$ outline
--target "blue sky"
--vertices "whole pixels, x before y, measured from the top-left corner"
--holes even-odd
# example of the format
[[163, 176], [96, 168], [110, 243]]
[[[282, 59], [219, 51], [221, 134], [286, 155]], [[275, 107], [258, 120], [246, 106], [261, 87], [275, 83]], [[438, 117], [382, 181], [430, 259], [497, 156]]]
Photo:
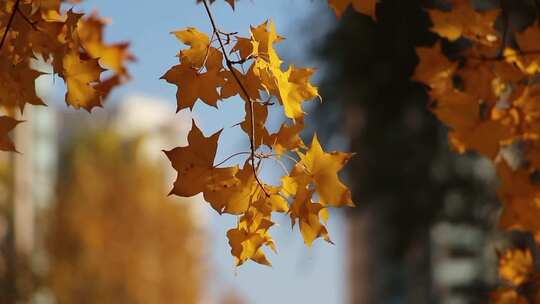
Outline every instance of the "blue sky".
[[[347, 249], [345, 238], [345, 222], [339, 213], [333, 213], [328, 227], [335, 246], [317, 240], [312, 248], [306, 248], [296, 227], [291, 234], [290, 221], [284, 216], [278, 217], [279, 227], [274, 228], [272, 233], [278, 245], [279, 255], [269, 254], [273, 268], [250, 263], [235, 270], [225, 234], [227, 230], [235, 225], [236, 218], [229, 216], [220, 216], [213, 212], [209, 212], [210, 241], [208, 250], [211, 258], [210, 278], [214, 281], [209, 286], [212, 297], [209, 303], [217, 303], [215, 298], [227, 290], [234, 289], [251, 304], [290, 303], [345, 303], [345, 261]], [[123, 96], [141, 95], [175, 103], [176, 87], [158, 79], [169, 68], [179, 61], [175, 56], [182, 46], [169, 32], [191, 26], [210, 34], [210, 25], [202, 6], [195, 5], [193, 0], [162, 0], [158, 1], [122, 0], [88, 0], [75, 7], [89, 12], [96, 9], [100, 15], [112, 19], [106, 33], [106, 41], [131, 41], [131, 50], [139, 60], [129, 67], [133, 80], [115, 91], [110, 99], [122, 101]], [[309, 16], [313, 16], [322, 7], [310, 0], [241, 0], [234, 12], [222, 1], [217, 1], [213, 8], [217, 22], [224, 31], [246, 33], [250, 25], [257, 25], [272, 17], [279, 32], [287, 38], [279, 48], [285, 59], [292, 59], [296, 65], [306, 64], [308, 57], [303, 55], [310, 52], [309, 38], [316, 39], [321, 36], [314, 33], [303, 34]], [[240, 100], [220, 104], [220, 112], [196, 107], [196, 115], [202, 121], [218, 121], [224, 125], [201, 124], [207, 134], [223, 126], [230, 125], [244, 116], [236, 114], [242, 108]], [[247, 142], [232, 131], [220, 141], [222, 147], [217, 157], [247, 146]], [[317, 18], [314, 27], [319, 33], [325, 29], [325, 18]]]

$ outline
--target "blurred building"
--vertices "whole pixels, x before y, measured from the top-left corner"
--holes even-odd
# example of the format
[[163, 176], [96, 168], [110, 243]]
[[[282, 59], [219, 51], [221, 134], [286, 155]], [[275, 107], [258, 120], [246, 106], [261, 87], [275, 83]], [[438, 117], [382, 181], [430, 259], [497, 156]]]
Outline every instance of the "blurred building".
[[36, 214], [48, 205], [54, 197], [57, 155], [55, 113], [51, 108], [39, 107], [28, 107], [19, 119], [24, 121], [15, 130], [12, 135], [15, 145], [20, 153], [2, 153], [0, 161], [3, 169], [2, 189], [4, 194], [0, 200], [1, 207], [0, 216], [0, 242], [2, 267], [0, 267], [0, 297], [14, 303], [15, 298], [29, 301], [34, 288], [33, 283], [34, 273], [39, 266], [43, 254], [40, 242], [42, 230], [36, 227]]
[[[166, 197], [176, 176], [162, 150], [187, 144], [187, 135], [191, 126], [191, 118], [187, 112], [175, 113], [174, 106], [161, 100], [137, 96], [127, 98], [116, 107], [110, 105], [107, 111], [99, 109], [90, 115], [85, 112], [68, 109], [56, 110], [55, 106], [45, 107], [28, 107], [22, 119], [26, 121], [16, 128], [13, 136], [20, 154], [10, 153], [0, 154], [0, 272], [0, 303], [35, 303], [40, 304], [57, 303], [58, 295], [48, 280], [58, 252], [51, 250], [49, 237], [51, 229], [65, 228], [70, 229], [76, 226], [63, 226], [69, 217], [54, 215], [60, 201], [67, 202], [65, 195], [73, 189], [61, 188], [66, 185], [65, 172], [76, 165], [69, 157], [74, 148], [82, 151], [84, 144], [93, 142], [76, 142], [83, 137], [104, 132], [117, 135], [121, 149], [125, 149], [125, 157], [119, 158], [126, 166], [131, 161], [128, 146], [137, 147], [133, 167], [154, 168], [159, 172], [152, 181], [156, 198], [156, 204], [165, 204], [147, 215], [131, 212], [142, 221], [147, 221], [146, 229], [137, 231], [142, 234], [152, 232], [162, 245], [153, 247], [149, 243], [145, 248], [163, 248], [170, 246], [168, 252], [181, 258], [188, 251], [173, 252], [187, 242], [197, 250], [195, 260], [183, 259], [194, 267], [202, 260], [205, 254], [204, 236], [206, 219], [201, 198], [187, 199]], [[200, 264], [196, 276], [189, 276], [187, 266], [174, 270], [181, 264], [173, 264], [175, 259], [171, 258], [167, 267], [169, 272], [174, 271], [180, 277], [191, 280], [189, 289], [182, 289], [181, 285], [173, 287], [178, 280], [173, 276], [167, 280], [171, 289], [162, 288], [160, 296], [184, 294], [191, 289], [189, 298], [171, 300], [171, 303], [194, 303], [192, 299], [197, 299], [197, 303], [205, 303], [206, 295], [198, 287], [206, 271], [206, 265]], [[68, 244], [84, 234], [84, 230], [55, 230], [57, 235]], [[177, 219], [195, 225], [191, 233], [186, 227], [180, 231], [174, 231], [174, 216], [180, 216], [179, 211], [187, 219]], [[137, 240], [137, 233], [130, 242], [126, 239], [126, 248], [135, 248], [146, 245]], [[158, 251], [149, 251], [146, 266], [149, 272]], [[123, 213], [122, 208], [129, 209], [130, 201], [116, 201], [123, 206], [117, 206], [110, 211]], [[162, 210], [170, 215], [167, 220], [152, 222], [158, 214]], [[134, 299], [158, 296], [158, 290], [151, 293], [133, 295]], [[100, 162], [91, 167], [97, 170], [110, 170], [115, 163], [102, 167]], [[121, 237], [122, 233], [113, 231], [110, 238]], [[148, 208], [136, 203], [132, 199], [131, 204], [137, 208]], [[150, 286], [159, 286], [159, 281], [144, 283]], [[99, 273], [89, 269], [86, 274], [93, 273], [99, 278]], [[150, 191], [138, 186], [133, 191]], [[136, 278], [125, 280], [134, 286]], [[119, 172], [119, 179], [130, 177]], [[69, 280], [73, 283], [78, 280], [76, 276]], [[89, 208], [88, 218], [93, 218]], [[84, 247], [72, 247], [73, 251]], [[167, 175], [162, 181], [160, 174]], [[181, 238], [191, 235], [189, 240]], [[77, 303], [84, 303], [81, 298]]]

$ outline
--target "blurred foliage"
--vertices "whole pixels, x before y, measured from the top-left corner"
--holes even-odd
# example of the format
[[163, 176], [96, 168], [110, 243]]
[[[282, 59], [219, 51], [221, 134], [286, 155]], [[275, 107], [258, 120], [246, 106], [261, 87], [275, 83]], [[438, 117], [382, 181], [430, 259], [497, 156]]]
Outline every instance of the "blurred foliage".
[[12, 206], [10, 202], [10, 196], [11, 194], [9, 190], [12, 184], [12, 172], [10, 168], [11, 155], [2, 155], [0, 158], [0, 299], [5, 299], [10, 297], [14, 289], [14, 283], [12, 279], [14, 273], [13, 258], [13, 250], [11, 250], [13, 243], [13, 236], [10, 232], [10, 225], [12, 214]]
[[[418, 61], [414, 46], [431, 44], [434, 38], [428, 31], [430, 23], [421, 5], [426, 1], [404, 1], [383, 2], [378, 8], [378, 22], [374, 23], [370, 18], [349, 12], [329, 35], [318, 54], [326, 63], [328, 70], [321, 83], [321, 91], [327, 102], [320, 105], [318, 118], [323, 130], [344, 132], [351, 150], [357, 154], [351, 161], [350, 175], [354, 183], [355, 200], [363, 203], [349, 211], [358, 212], [373, 203], [376, 208], [385, 209], [389, 218], [386, 222], [399, 239], [388, 242], [396, 247], [391, 251], [398, 255], [418, 230], [425, 230], [434, 220], [467, 221], [490, 227], [482, 206], [495, 197], [490, 188], [493, 184], [493, 170], [479, 161], [475, 155], [459, 156], [449, 150], [445, 131], [427, 108], [427, 97], [421, 84], [412, 82], [410, 78]], [[450, 206], [448, 195], [456, 197]], [[326, 139], [337, 134], [327, 132]], [[481, 209], [471, 208], [471, 204], [476, 205]]]
[[[415, 1], [386, 0], [377, 5], [377, 23], [367, 16], [358, 15], [350, 9], [330, 32], [316, 56], [325, 63], [326, 69], [319, 87], [325, 102], [317, 109], [318, 132], [325, 131], [326, 140], [335, 139], [335, 135], [343, 135], [344, 141], [355, 154], [350, 163], [348, 172], [354, 200], [359, 206], [347, 211], [353, 216], [368, 212], [371, 218], [369, 231], [373, 231], [364, 252], [352, 253], [370, 257], [369, 279], [369, 291], [377, 302], [423, 303], [433, 301], [434, 294], [430, 253], [430, 229], [435, 223], [443, 221], [455, 224], [466, 224], [489, 233], [493, 229], [496, 212], [493, 169], [486, 162], [471, 154], [459, 156], [449, 150], [446, 132], [427, 107], [427, 97], [423, 86], [410, 80], [418, 61], [414, 47], [433, 44], [435, 36], [429, 32], [430, 21], [423, 7], [432, 1]], [[488, 289], [485, 282], [468, 282], [463, 292], [473, 297], [482, 296]], [[452, 252], [454, 256], [469, 257], [476, 253], [470, 250]], [[423, 294], [412, 300], [410, 294]]]
[[48, 284], [59, 303], [130, 303], [199, 303], [203, 292], [201, 283], [205, 276], [203, 241], [203, 235], [191, 216], [193, 205], [166, 197], [165, 177], [160, 167], [145, 160], [137, 151], [141, 142], [123, 142], [115, 132], [105, 130], [73, 138], [71, 147], [66, 150], [58, 187], [58, 200], [50, 212], [47, 242], [50, 259], [50, 269]]

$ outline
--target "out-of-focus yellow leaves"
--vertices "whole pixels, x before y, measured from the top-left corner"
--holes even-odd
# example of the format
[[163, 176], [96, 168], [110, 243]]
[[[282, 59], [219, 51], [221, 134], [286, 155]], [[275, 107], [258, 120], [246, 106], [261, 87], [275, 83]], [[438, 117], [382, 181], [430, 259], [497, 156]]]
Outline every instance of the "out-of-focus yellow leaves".
[[[540, 26], [536, 23], [526, 28], [523, 32], [516, 33], [515, 37], [520, 51], [513, 51], [517, 54], [515, 55], [509, 53], [513, 50], [508, 50], [506, 55], [510, 62], [515, 62], [520, 68], [520, 69], [529, 74], [535, 74], [540, 72], [540, 53], [538, 53], [540, 49]], [[525, 56], [519, 56], [520, 53], [525, 53]]]
[[446, 56], [442, 53], [440, 41], [431, 47], [418, 47], [416, 51], [419, 58], [419, 64], [417, 65], [412, 79], [416, 81], [421, 82], [427, 85], [435, 92], [445, 92], [452, 88], [452, 77], [457, 65], [457, 64], [450, 62]]
[[84, 47], [93, 58], [99, 58], [99, 61], [103, 66], [112, 70], [118, 75], [128, 77], [126, 65], [125, 67], [126, 62], [135, 60], [134, 56], [129, 51], [129, 43], [123, 43], [105, 44], [103, 36], [103, 29], [107, 23], [105, 19], [101, 18], [95, 13], [86, 18], [81, 20], [78, 27], [78, 31], [81, 42]]
[[462, 1], [455, 5], [449, 12], [445, 12], [437, 10], [427, 10], [433, 23], [431, 30], [439, 35], [452, 41], [456, 40], [462, 36], [486, 45], [491, 45], [495, 43], [499, 40], [497, 31], [493, 27], [495, 21], [500, 13], [498, 9], [485, 12], [478, 12], [473, 9], [468, 1]]
[[5, 151], [16, 151], [16, 149], [11, 139], [9, 138], [8, 133], [20, 123], [20, 121], [19, 121], [7, 116], [0, 116], [0, 150]]
[[[537, 23], [527, 25], [522, 32], [514, 32], [511, 25], [503, 20], [503, 34], [494, 29], [495, 22], [500, 14], [500, 10], [476, 11], [471, 6], [472, 0], [452, 1], [452, 8], [448, 11], [428, 10], [433, 26], [431, 30], [441, 37], [452, 41], [463, 39], [467, 45], [460, 53], [447, 54], [456, 60], [450, 62], [438, 41], [434, 46], [416, 48], [420, 61], [412, 79], [429, 86], [430, 108], [440, 121], [449, 127], [449, 142], [457, 152], [475, 151], [492, 160], [496, 167], [500, 183], [498, 195], [502, 204], [502, 212], [499, 219], [499, 228], [529, 232], [535, 236], [535, 241], [540, 243], [540, 187], [538, 183], [538, 173], [540, 169], [540, 89], [537, 76], [540, 71], [540, 30]], [[540, 300], [537, 284], [537, 276], [535, 272], [533, 254], [528, 250], [508, 250], [499, 257], [499, 275], [510, 287], [501, 287], [490, 296], [493, 304], [515, 304], [536, 303]], [[513, 34], [517, 45], [507, 42]], [[532, 286], [529, 290], [520, 286]], [[499, 38], [500, 33], [506, 42]]]
[[347, 8], [351, 5], [357, 11], [363, 14], [370, 16], [375, 20], [376, 18], [375, 11], [377, 0], [328, 0], [328, 4], [334, 11], [339, 18]]
[[[8, 111], [18, 108], [22, 112], [26, 104], [44, 105], [43, 101], [36, 95], [35, 81], [42, 73], [35, 70], [35, 60], [42, 58], [51, 64], [53, 73], [58, 74], [66, 82], [66, 103], [77, 109], [83, 108], [89, 111], [94, 107], [102, 105], [104, 99], [113, 88], [129, 79], [125, 65], [129, 61], [133, 61], [133, 56], [128, 52], [128, 43], [106, 44], [103, 40], [104, 21], [95, 15], [85, 18], [83, 13], [76, 13], [73, 9], [65, 10], [61, 8], [62, 0], [26, 1], [7, 0], [0, 7], [0, 27], [2, 28], [3, 42], [0, 59], [0, 107]], [[114, 72], [104, 80], [100, 78], [103, 68], [99, 65], [98, 61]], [[7, 27], [10, 18], [13, 22]]]
[[522, 296], [515, 290], [513, 288], [505, 287], [501, 287], [495, 291], [490, 294], [491, 302], [489, 303], [498, 304], [530, 304], [528, 300]]
[[214, 168], [214, 160], [217, 147], [217, 143], [220, 133], [220, 131], [207, 139], [201, 132], [194, 123], [188, 137], [189, 146], [185, 147], [178, 147], [165, 152], [173, 167], [178, 173], [178, 177], [174, 184], [171, 194], [187, 197], [192, 196], [204, 191], [218, 191], [218, 189], [231, 187], [240, 181], [234, 176], [238, 172], [238, 167], [218, 168]]
[[529, 250], [511, 249], [504, 252], [499, 258], [499, 276], [503, 279], [515, 286], [519, 286], [527, 280], [528, 280], [533, 271], [533, 258], [531, 253]]

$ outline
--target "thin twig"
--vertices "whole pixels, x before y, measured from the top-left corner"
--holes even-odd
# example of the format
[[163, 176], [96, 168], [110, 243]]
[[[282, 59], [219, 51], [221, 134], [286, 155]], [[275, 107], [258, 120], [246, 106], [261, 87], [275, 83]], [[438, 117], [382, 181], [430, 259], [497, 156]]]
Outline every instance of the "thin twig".
[[503, 54], [502, 56], [491, 57], [475, 56], [465, 56], [466, 59], [471, 59], [481, 61], [500, 61], [509, 58], [514, 58], [531, 55], [540, 55], [540, 50], [533, 50], [529, 51], [522, 51], [518, 53], [514, 54], [506, 54], [508, 55]]
[[252, 153], [250, 152], [238, 152], [236, 153], [232, 155], [231, 155], [225, 159], [214, 166], [216, 168], [218, 167], [227, 161], [233, 158], [234, 157], [241, 155], [247, 155], [245, 154], [249, 155]]
[[502, 21], [503, 31], [501, 47], [500, 47], [498, 55], [499, 58], [503, 58], [504, 54], [504, 50], [506, 46], [507, 41], [506, 43], [509, 27], [509, 18], [508, 11], [505, 0], [500, 0], [500, 6], [502, 13]]
[[8, 33], [10, 29], [15, 15], [18, 9], [18, 8], [20, 1], [21, 0], [16, 0], [15, 4], [14, 5], [13, 10], [11, 14], [5, 29], [4, 33], [0, 42], [0, 50], [1, 50], [3, 46], [6, 39]]
[[213, 32], [211, 38], [210, 37], [210, 42], [206, 50], [205, 56], [203, 62], [203, 63], [199, 69], [198, 72], [202, 72], [200, 71], [205, 67], [210, 53], [210, 49], [211, 49], [210, 45], [212, 42], [215, 35], [215, 32]]
[[269, 156], [265, 158], [267, 158], [275, 161], [281, 168], [285, 174], [285, 175], [289, 175], [289, 172], [286, 167], [283, 161], [277, 157], [273, 157]]
[[250, 149], [251, 153], [250, 157], [254, 176], [257, 182], [267, 197], [269, 197], [269, 195], [264, 188], [263, 184], [258, 178], [255, 166], [255, 145], [254, 141], [255, 135], [255, 126], [254, 108], [253, 103], [246, 89], [242, 83], [234, 68], [232, 62], [229, 58], [225, 49], [224, 44], [220, 36], [220, 31], [216, 25], [208, 4], [206, 0], [202, 0], [203, 3], [214, 32], [217, 36], [221, 51], [222, 52], [226, 62], [226, 64], [238, 85], [243, 93], [250, 104], [248, 116], [250, 117], [251, 123], [251, 135], [249, 136], [250, 144]]
[[36, 27], [36, 22], [31, 21], [20, 9], [21, 8], [17, 7], [17, 11], [22, 18], [31, 26], [33, 30], [38, 31], [40, 30]]
[[537, 21], [539, 21], [539, 27], [540, 25], [540, 0], [533, 0], [534, 4], [536, 8]]

